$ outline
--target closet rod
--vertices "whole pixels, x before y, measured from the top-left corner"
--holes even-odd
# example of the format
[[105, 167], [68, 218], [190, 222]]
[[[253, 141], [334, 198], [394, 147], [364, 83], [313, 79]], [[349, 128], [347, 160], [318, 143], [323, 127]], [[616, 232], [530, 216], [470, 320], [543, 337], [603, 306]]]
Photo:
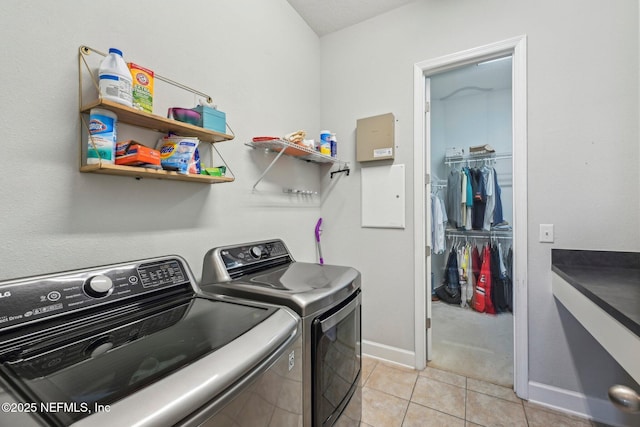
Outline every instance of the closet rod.
[[473, 230], [466, 231], [452, 230], [445, 230], [446, 237], [450, 238], [454, 237], [477, 238], [495, 238], [512, 239], [512, 230], [493, 230], [489, 231]]
[[484, 155], [479, 155], [475, 156], [471, 155], [466, 155], [461, 158], [455, 158], [445, 159], [445, 164], [448, 166], [456, 164], [467, 163], [475, 161], [497, 160], [512, 159], [512, 154], [508, 154]]
[[479, 239], [492, 240], [506, 240], [511, 241], [513, 237], [509, 236], [491, 236], [487, 235], [483, 236], [470, 236], [456, 235], [454, 236], [447, 236], [448, 240], [454, 239], [465, 238], [462, 240], [475, 240]]

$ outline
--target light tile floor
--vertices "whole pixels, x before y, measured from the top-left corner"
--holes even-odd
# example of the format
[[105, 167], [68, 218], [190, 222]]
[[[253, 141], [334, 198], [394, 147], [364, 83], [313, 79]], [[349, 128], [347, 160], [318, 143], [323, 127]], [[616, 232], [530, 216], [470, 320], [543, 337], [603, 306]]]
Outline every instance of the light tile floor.
[[603, 426], [585, 419], [553, 411], [519, 399], [511, 389], [429, 367], [421, 371], [390, 364], [365, 356], [363, 360], [362, 419], [361, 427], [473, 427], [477, 426], [574, 427]]

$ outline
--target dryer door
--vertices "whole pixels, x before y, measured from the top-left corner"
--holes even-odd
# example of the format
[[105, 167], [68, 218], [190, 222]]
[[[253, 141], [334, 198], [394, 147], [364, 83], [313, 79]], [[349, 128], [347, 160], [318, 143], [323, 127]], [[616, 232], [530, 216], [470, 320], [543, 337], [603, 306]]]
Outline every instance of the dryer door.
[[312, 378], [313, 412], [314, 426], [332, 426], [338, 419], [357, 387], [361, 368], [361, 295], [359, 290], [352, 296], [336, 307], [313, 321], [312, 334], [312, 359], [313, 373]]

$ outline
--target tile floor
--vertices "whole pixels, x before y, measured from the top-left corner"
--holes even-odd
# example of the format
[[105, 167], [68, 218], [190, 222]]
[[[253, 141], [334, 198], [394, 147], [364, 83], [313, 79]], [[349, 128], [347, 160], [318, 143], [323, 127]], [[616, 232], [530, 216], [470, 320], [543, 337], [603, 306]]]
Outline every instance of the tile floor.
[[363, 360], [362, 419], [361, 427], [429, 427], [433, 426], [452, 427], [498, 426], [561, 427], [583, 427], [602, 426], [585, 419], [557, 412], [520, 400], [511, 389], [429, 367], [421, 371], [390, 364], [365, 356]]

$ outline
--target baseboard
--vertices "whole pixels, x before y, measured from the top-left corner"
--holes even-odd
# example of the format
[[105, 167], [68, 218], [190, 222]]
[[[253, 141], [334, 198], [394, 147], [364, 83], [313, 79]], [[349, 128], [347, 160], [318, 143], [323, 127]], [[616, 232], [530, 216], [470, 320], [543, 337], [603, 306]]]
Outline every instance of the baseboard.
[[415, 367], [415, 354], [414, 352], [374, 342], [363, 340], [362, 343], [362, 353], [368, 356], [401, 365], [413, 368]]
[[608, 400], [587, 396], [581, 393], [563, 389], [548, 385], [530, 381], [528, 389], [529, 401], [554, 410], [587, 418], [598, 422], [605, 423], [609, 425], [622, 427], [640, 424], [640, 414], [633, 415], [625, 413], [619, 410]]

